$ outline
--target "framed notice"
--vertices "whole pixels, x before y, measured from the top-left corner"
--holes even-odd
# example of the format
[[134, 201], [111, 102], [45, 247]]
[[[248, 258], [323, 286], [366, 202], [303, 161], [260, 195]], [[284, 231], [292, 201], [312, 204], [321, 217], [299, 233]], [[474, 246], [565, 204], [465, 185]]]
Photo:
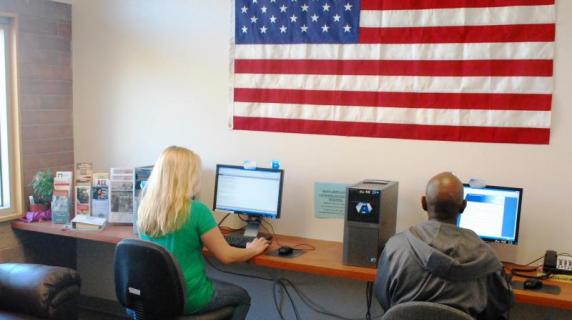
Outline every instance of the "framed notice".
[[318, 218], [333, 218], [342, 219], [344, 218], [346, 203], [346, 192], [347, 184], [315, 182], [314, 187], [314, 191], [315, 195], [314, 199], [315, 209], [315, 216]]

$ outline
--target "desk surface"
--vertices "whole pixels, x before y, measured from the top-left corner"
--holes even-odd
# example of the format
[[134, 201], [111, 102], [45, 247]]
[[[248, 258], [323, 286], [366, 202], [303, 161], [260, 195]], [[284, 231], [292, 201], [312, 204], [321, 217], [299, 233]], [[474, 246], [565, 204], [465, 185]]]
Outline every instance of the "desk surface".
[[[567, 309], [572, 309], [572, 284], [551, 280], [542, 280], [544, 289], [536, 290], [514, 290], [516, 301], [520, 303], [534, 304]], [[506, 263], [505, 266], [508, 272], [511, 268], [518, 267], [523, 267], [510, 263]], [[514, 276], [513, 278], [513, 282], [524, 282], [526, 279], [522, 277]], [[560, 294], [547, 293], [548, 289], [553, 289], [560, 288]], [[531, 273], [530, 275], [535, 275]]]
[[29, 231], [50, 234], [80, 239], [93, 240], [91, 241], [103, 242], [112, 244], [116, 244], [122, 240], [131, 238], [135, 239], [138, 237], [133, 233], [131, 225], [107, 225], [103, 231], [79, 231], [68, 229], [62, 224], [54, 224], [50, 222], [39, 222], [29, 223], [21, 221], [16, 221], [11, 223], [13, 229]]
[[[256, 265], [279, 269], [318, 274], [364, 281], [374, 281], [376, 269], [371, 268], [353, 267], [342, 264], [342, 244], [338, 242], [318, 240], [287, 236], [277, 235], [271, 246], [270, 251], [278, 248], [278, 244], [293, 246], [300, 244], [311, 245], [316, 250], [307, 251], [301, 256], [294, 258], [286, 258], [261, 255], [254, 258], [249, 262]], [[133, 234], [131, 225], [107, 225], [103, 231], [78, 231], [67, 229], [62, 225], [58, 225], [47, 222], [29, 223], [17, 221], [12, 223], [12, 228], [16, 229], [95, 241], [116, 244], [123, 239], [138, 238]]]
[[[342, 264], [342, 243], [288, 236], [277, 235], [270, 250], [276, 249], [279, 244], [293, 246], [300, 244], [308, 244], [316, 248], [298, 257], [290, 259], [265, 255], [255, 257], [249, 262], [257, 265], [272, 268], [325, 275], [363, 281], [374, 281], [376, 270], [372, 268], [353, 267]], [[55, 225], [50, 222], [28, 223], [18, 221], [11, 224], [13, 229], [29, 231], [115, 244], [124, 239], [138, 237], [132, 233], [132, 226], [109, 225], [102, 231], [75, 231], [66, 229], [61, 225]], [[523, 290], [514, 290], [517, 302], [561, 308], [572, 309], [572, 285], [545, 279], [544, 284], [560, 287], [560, 294], [551, 294], [539, 291]], [[514, 281], [524, 281], [523, 277], [515, 277]]]
[[[543, 280], [544, 286], [551, 286], [560, 287], [561, 292], [558, 294], [551, 294], [539, 291], [529, 290], [514, 290], [516, 300], [518, 303], [533, 304], [566, 309], [572, 309], [572, 286], [571, 284], [559, 282], [551, 280]], [[514, 277], [513, 281], [523, 282], [526, 279], [518, 277]]]

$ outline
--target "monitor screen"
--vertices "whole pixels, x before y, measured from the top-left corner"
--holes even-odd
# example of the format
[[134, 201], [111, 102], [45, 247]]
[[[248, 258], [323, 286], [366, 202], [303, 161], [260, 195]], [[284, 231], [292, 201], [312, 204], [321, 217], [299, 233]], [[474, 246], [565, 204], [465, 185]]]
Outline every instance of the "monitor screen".
[[523, 189], [518, 188], [491, 186], [487, 186], [483, 188], [475, 188], [465, 184], [464, 189], [464, 196], [467, 203], [466, 209], [458, 218], [457, 225], [463, 228], [471, 229], [484, 240], [487, 241], [511, 244], [516, 244], [518, 239], [521, 202]]
[[283, 175], [283, 170], [279, 169], [268, 169], [264, 168], [248, 169], [239, 166], [223, 165], [217, 165], [215, 187], [214, 206], [214, 210], [219, 211], [256, 216], [274, 218], [279, 218], [280, 214], [282, 193]]

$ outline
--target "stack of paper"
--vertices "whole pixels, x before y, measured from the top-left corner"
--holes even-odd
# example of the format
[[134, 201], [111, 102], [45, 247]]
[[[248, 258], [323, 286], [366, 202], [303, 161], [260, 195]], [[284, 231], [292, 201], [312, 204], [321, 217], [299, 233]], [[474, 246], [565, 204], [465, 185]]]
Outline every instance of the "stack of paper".
[[97, 217], [85, 215], [76, 215], [72, 221], [72, 228], [77, 230], [92, 231], [96, 231], [103, 230], [106, 223], [106, 219], [104, 218]]

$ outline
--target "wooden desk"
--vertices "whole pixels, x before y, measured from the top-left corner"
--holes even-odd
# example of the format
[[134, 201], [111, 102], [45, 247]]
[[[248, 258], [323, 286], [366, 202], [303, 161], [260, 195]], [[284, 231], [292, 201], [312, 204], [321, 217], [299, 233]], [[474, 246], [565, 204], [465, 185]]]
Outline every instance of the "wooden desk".
[[82, 239], [113, 244], [116, 244], [122, 240], [131, 238], [134, 239], [138, 238], [133, 232], [132, 225], [107, 225], [103, 231], [78, 231], [67, 229], [61, 224], [53, 224], [50, 222], [40, 222], [28, 223], [20, 221], [16, 221], [12, 223], [12, 228], [18, 230], [22, 230], [68, 237], [78, 239]]
[[[266, 255], [257, 256], [249, 262], [255, 265], [278, 269], [317, 274], [320, 275], [338, 277], [362, 281], [374, 281], [377, 269], [347, 266], [342, 264], [342, 243], [288, 236], [277, 235], [270, 249], [274, 251], [279, 245], [277, 244], [293, 246], [300, 244], [308, 244], [316, 248], [312, 251], [308, 251], [301, 256], [294, 258], [275, 257]], [[50, 222], [28, 223], [18, 221], [11, 224], [13, 229], [42, 233], [115, 244], [124, 239], [138, 237], [132, 233], [132, 226], [109, 225], [102, 231], [76, 231], [64, 229], [62, 225], [54, 225]], [[545, 279], [545, 284], [559, 286], [562, 291], [558, 295], [528, 290], [515, 290], [516, 302], [568, 309], [572, 309], [572, 285]], [[515, 277], [514, 281], [525, 281], [521, 278]]]
[[[249, 262], [256, 265], [279, 269], [310, 273], [322, 275], [339, 277], [364, 281], [374, 281], [376, 269], [370, 268], [364, 268], [348, 266], [342, 264], [342, 244], [338, 242], [319, 240], [277, 235], [270, 249], [274, 250], [278, 248], [278, 244], [293, 246], [299, 244], [308, 244], [314, 247], [316, 250], [308, 251], [301, 256], [292, 259], [265, 255], [257, 256]], [[65, 229], [63, 225], [55, 225], [50, 222], [28, 223], [17, 221], [12, 223], [13, 229], [42, 233], [115, 244], [124, 239], [133, 238], [137, 238], [132, 231], [132, 226], [114, 225], [107, 225], [103, 231], [77, 231]]]
[[[541, 305], [565, 309], [572, 309], [572, 286], [571, 284], [559, 282], [551, 280], [542, 280], [545, 286], [550, 285], [560, 287], [560, 292], [558, 295], [554, 294], [544, 293], [540, 291], [532, 290], [514, 290], [516, 301], [520, 303]], [[514, 277], [512, 281], [524, 282], [526, 279], [519, 277]]]
[[318, 240], [312, 239], [280, 235], [276, 235], [276, 239], [273, 242], [269, 250], [271, 251], [276, 249], [281, 245], [295, 246], [301, 244], [311, 245], [316, 250], [307, 251], [301, 256], [293, 258], [288, 258], [265, 255], [256, 256], [252, 261], [256, 265], [279, 269], [318, 274], [320, 275], [331, 276], [363, 281], [374, 281], [376, 272], [376, 268], [355, 267], [342, 264], [342, 243], [338, 242]]
[[[566, 309], [572, 309], [572, 284], [546, 279], [547, 280], [542, 280], [544, 288], [549, 287], [552, 289], [560, 288], [560, 294], [547, 293], [546, 291], [538, 290], [514, 290], [516, 301], [521, 303], [541, 305]], [[506, 263], [505, 266], [508, 274], [511, 268], [521, 268], [524, 267], [510, 263]], [[526, 279], [526, 278], [515, 276], [513, 278], [513, 282], [523, 283]], [[527, 273], [531, 275], [534, 273]], [[520, 272], [526, 274], [526, 272]]]

